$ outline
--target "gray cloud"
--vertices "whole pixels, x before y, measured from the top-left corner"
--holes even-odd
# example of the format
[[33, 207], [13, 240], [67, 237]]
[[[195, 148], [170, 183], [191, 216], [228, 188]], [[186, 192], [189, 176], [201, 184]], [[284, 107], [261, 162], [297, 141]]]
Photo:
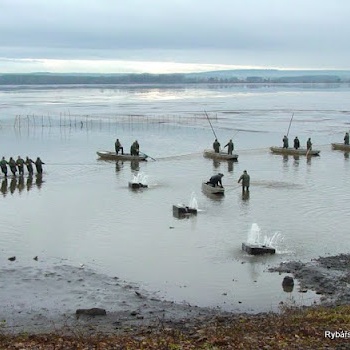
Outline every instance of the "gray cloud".
[[218, 63], [268, 65], [282, 66], [287, 64], [292, 66], [333, 65], [348, 65], [349, 50], [346, 45], [350, 32], [350, 25], [347, 18], [350, 8], [350, 3], [346, 0], [243, 0], [219, 0], [215, 2], [207, 0], [171, 0], [167, 2], [162, 0], [130, 0], [126, 1], [108, 0], [49, 0], [0, 0], [0, 57], [64, 58], [94, 58], [139, 59], [176, 59], [182, 61], [196, 61], [200, 59]]

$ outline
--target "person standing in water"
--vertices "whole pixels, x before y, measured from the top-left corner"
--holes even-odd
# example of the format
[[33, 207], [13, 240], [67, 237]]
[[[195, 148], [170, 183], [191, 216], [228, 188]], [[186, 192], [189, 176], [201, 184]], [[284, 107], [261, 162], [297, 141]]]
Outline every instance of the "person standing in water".
[[40, 157], [37, 157], [36, 161], [35, 162], [36, 169], [38, 174], [42, 174], [43, 172], [43, 170], [42, 165], [45, 164], [45, 163], [41, 161]]
[[0, 164], [1, 170], [5, 177], [7, 177], [7, 166], [8, 162], [5, 159], [5, 157], [2, 157], [2, 161], [1, 159]]
[[238, 181], [239, 184], [242, 180], [242, 192], [249, 191], [250, 181], [250, 177], [246, 170], [245, 169], [243, 173], [240, 177]]
[[11, 171], [14, 176], [16, 175], [17, 170], [16, 161], [12, 158], [14, 157], [10, 157], [9, 161], [8, 163]]
[[34, 161], [27, 156], [25, 162], [25, 164], [27, 168], [28, 172], [30, 176], [33, 175], [33, 168], [32, 163], [34, 163]]
[[24, 173], [24, 161], [19, 155], [18, 158], [16, 162], [17, 168], [18, 166], [19, 175], [23, 175]]

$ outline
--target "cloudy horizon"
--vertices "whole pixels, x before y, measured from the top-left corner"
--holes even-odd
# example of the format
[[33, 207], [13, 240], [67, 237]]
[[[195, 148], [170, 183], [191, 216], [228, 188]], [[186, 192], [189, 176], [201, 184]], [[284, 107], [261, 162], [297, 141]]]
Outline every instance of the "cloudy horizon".
[[221, 0], [214, 3], [208, 0], [172, 0], [168, 2], [157, 0], [144, 1], [140, 0], [119, 1], [111, 0], [87, 0], [82, 3], [75, 0], [30, 0], [0, 0], [0, 57], [1, 73], [58, 72], [67, 73], [71, 72], [122, 73], [162, 73], [206, 71], [211, 70], [256, 68], [269, 69], [329, 69], [350, 70], [348, 41], [350, 26], [347, 16], [350, 9], [350, 2], [343, 0], [311, 0], [307, 2], [300, 0], [244, 0]]

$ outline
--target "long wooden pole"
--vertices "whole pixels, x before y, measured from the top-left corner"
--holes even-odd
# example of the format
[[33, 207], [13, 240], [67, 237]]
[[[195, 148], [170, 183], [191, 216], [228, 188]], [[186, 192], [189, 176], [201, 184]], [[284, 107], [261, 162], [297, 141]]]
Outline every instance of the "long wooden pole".
[[291, 125], [293, 119], [294, 113], [293, 113], [290, 121], [286, 136], [288, 137], [289, 132]]
[[217, 138], [217, 137], [211, 123], [208, 115], [206, 111], [204, 111], [207, 117], [207, 118], [212, 130], [215, 137], [216, 140]]

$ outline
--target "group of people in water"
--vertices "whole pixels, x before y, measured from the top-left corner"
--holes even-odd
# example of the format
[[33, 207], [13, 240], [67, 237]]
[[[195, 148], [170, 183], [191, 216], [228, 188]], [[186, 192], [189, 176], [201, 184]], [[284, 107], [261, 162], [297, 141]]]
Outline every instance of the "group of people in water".
[[[224, 148], [228, 147], [228, 154], [231, 155], [234, 149], [234, 145], [232, 139], [230, 139], [228, 143], [224, 146]], [[215, 152], [216, 153], [220, 153], [220, 147], [221, 145], [217, 139], [216, 138], [213, 144], [213, 148]]]
[[[135, 140], [132, 144], [130, 148], [130, 155], [137, 156], [139, 155], [139, 144], [137, 140]], [[118, 155], [120, 151], [123, 156], [124, 154], [124, 149], [119, 139], [117, 138], [115, 142], [115, 151], [117, 155]]]
[[[242, 182], [242, 193], [249, 192], [250, 180], [250, 176], [247, 172], [247, 170], [244, 170], [243, 173], [238, 180], [238, 183]], [[212, 186], [215, 187], [220, 186], [218, 187], [223, 187], [222, 182], [222, 177], [225, 176], [221, 173], [218, 173], [218, 174], [211, 177], [207, 183], [207, 184]]]
[[[297, 150], [298, 149], [300, 148], [300, 142], [298, 138], [298, 136], [297, 135], [294, 139], [293, 144], [293, 148]], [[283, 141], [283, 148], [289, 148], [289, 140], [287, 136], [285, 135], [284, 134]], [[306, 143], [306, 149], [308, 150], [312, 150], [312, 145], [311, 138], [308, 138], [307, 142]]]
[[29, 175], [33, 175], [34, 172], [33, 163], [35, 166], [37, 174], [41, 174], [43, 173], [43, 169], [42, 165], [45, 164], [39, 157], [34, 161], [27, 156], [26, 159], [22, 159], [19, 155], [16, 161], [12, 156], [8, 161], [7, 161], [4, 156], [0, 161], [0, 166], [1, 170], [5, 177], [7, 177], [8, 171], [8, 167], [9, 165], [10, 170], [14, 176], [16, 176], [17, 170], [20, 176], [24, 175], [24, 167], [26, 166]]

